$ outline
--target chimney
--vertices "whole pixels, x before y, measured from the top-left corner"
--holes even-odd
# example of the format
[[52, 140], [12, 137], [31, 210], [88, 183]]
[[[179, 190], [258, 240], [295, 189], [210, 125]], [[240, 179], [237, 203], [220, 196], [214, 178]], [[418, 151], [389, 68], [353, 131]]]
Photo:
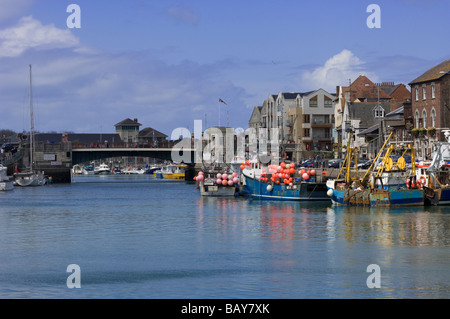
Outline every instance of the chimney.
[[134, 122], [137, 123], [138, 121], [138, 119], [136, 118], [134, 118]]

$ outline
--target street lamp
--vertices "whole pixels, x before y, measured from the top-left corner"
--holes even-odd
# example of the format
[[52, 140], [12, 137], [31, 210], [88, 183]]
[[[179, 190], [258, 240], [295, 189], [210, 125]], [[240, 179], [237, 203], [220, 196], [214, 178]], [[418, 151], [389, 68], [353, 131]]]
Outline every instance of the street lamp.
[[379, 85], [375, 85], [365, 84], [366, 87], [377, 87], [377, 104], [376, 113], [379, 119], [379, 127], [378, 129], [379, 133], [377, 147], [378, 145], [378, 152], [381, 148], [382, 142], [381, 143], [382, 137], [382, 117], [380, 113], [377, 112], [381, 111], [379, 109], [381, 108], [380, 103], [380, 94], [379, 96], [380, 91], [380, 87]]

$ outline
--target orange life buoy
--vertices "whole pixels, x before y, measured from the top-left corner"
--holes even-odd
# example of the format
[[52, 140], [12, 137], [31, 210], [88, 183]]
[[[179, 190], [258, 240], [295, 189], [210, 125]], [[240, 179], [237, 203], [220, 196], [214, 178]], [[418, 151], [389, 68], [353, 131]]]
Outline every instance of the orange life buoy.
[[426, 182], [426, 178], [423, 176], [421, 176], [420, 179], [419, 179], [422, 184], [425, 184]]

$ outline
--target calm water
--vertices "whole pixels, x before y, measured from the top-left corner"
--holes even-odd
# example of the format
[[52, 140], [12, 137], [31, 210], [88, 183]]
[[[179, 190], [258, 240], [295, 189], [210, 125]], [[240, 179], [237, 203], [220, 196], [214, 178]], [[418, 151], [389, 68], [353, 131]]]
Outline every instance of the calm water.
[[[193, 184], [155, 180], [150, 175], [124, 176], [79, 176], [72, 185], [55, 185], [33, 188], [17, 188], [13, 191], [0, 193], [0, 298], [256, 298], [450, 298], [450, 236], [450, 207], [433, 207], [402, 209], [378, 209], [334, 207], [329, 204], [286, 203], [254, 200], [242, 198], [234, 199], [202, 198]], [[78, 264], [81, 270], [81, 289], [69, 289], [66, 284], [68, 264]], [[366, 267], [376, 263], [381, 269], [380, 288], [369, 289], [366, 282], [369, 274]]]

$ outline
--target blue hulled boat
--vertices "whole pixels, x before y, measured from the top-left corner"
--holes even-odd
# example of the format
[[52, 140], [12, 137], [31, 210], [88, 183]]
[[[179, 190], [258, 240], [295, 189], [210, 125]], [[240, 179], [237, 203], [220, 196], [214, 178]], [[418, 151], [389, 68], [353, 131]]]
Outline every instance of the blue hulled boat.
[[279, 184], [267, 182], [264, 182], [255, 177], [248, 176], [244, 171], [242, 175], [244, 180], [241, 187], [241, 194], [244, 195], [266, 200], [297, 201], [330, 201], [330, 199], [327, 195], [327, 188], [325, 182], [301, 181], [290, 186], [285, 184]]
[[[393, 133], [391, 133], [374, 161], [363, 178], [351, 178], [350, 172], [356, 170], [350, 166], [351, 159], [356, 156], [357, 149], [347, 146], [347, 154], [344, 164], [346, 171], [344, 179], [329, 180], [327, 181], [328, 195], [335, 204], [342, 205], [359, 205], [375, 207], [410, 206], [423, 206], [425, 201], [424, 191], [416, 180], [414, 158], [414, 149], [410, 147], [405, 148], [401, 147], [397, 148], [392, 145], [388, 148], [381, 162], [377, 172], [371, 172], [371, 170]], [[408, 174], [405, 169], [406, 165], [404, 156], [408, 150], [411, 151], [412, 165], [412, 171]], [[402, 155], [395, 164], [390, 156], [395, 151], [401, 151]]]

